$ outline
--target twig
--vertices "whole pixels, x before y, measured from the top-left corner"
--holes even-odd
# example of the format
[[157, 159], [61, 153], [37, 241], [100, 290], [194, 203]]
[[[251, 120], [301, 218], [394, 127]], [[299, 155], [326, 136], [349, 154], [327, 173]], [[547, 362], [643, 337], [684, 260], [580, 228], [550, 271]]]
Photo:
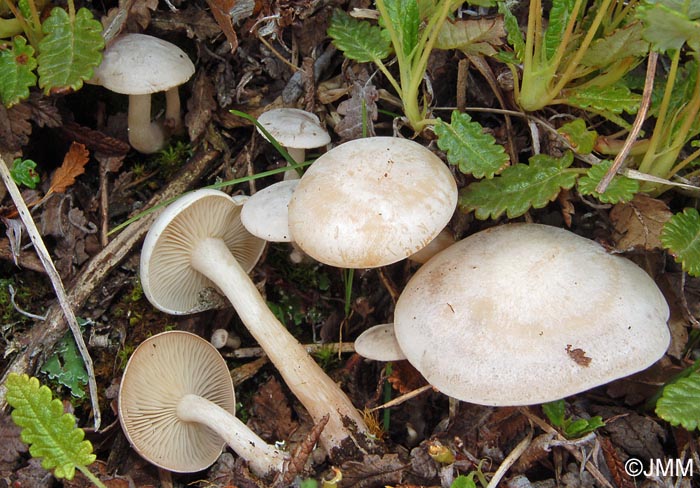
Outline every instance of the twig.
[[[354, 345], [351, 341], [350, 343], [332, 343], [308, 344], [304, 346], [308, 353], [312, 354], [324, 350], [329, 350], [333, 352], [344, 353], [350, 353], [354, 352]], [[259, 347], [250, 347], [246, 348], [238, 348], [231, 352], [223, 354], [225, 357], [244, 358], [261, 357], [265, 355], [265, 351]]]
[[489, 482], [486, 488], [494, 488], [498, 486], [503, 477], [510, 468], [522, 455], [529, 446], [532, 441], [533, 429], [531, 428], [527, 436], [519, 442], [503, 461], [498, 468]]
[[426, 391], [433, 389], [432, 385], [428, 384], [418, 388], [412, 391], [400, 396], [395, 398], [388, 402], [373, 408], [368, 411], [372, 412], [378, 410], [396, 406], [404, 402], [417, 396]]
[[[73, 309], [79, 310], [107, 276], [134, 248], [144, 237], [156, 215], [151, 214], [136, 221], [120, 233], [104, 248], [87, 263], [76, 277], [67, 295], [68, 302]], [[27, 347], [16, 356], [3, 374], [0, 384], [0, 410], [7, 407], [5, 382], [10, 373], [29, 374], [44, 351], [50, 350], [66, 331], [66, 325], [60, 306], [52, 305], [48, 311], [46, 322], [40, 327], [34, 327], [28, 332]], [[178, 176], [149, 201], [147, 208], [181, 194], [198, 181], [207, 169], [212, 160], [218, 157], [219, 153], [215, 151], [201, 151], [190, 159]]]
[[101, 419], [97, 386], [92, 361], [83, 338], [82, 333], [73, 309], [68, 299], [62, 280], [55, 267], [47, 249], [19, 189], [13, 179], [4, 159], [0, 156], [0, 174], [9, 192], [37, 253], [51, 282], [63, 313], [74, 338], [84, 364], [88, 378], [88, 386], [90, 394], [95, 430], [99, 430]]
[[638, 136], [648, 111], [651, 102], [651, 98], [658, 56], [657, 52], [651, 51], [649, 55], [644, 87], [642, 97], [641, 103], [631, 130], [621, 150], [617, 155], [608, 171], [597, 186], [595, 191], [600, 194], [604, 193], [615, 175], [622, 166]]

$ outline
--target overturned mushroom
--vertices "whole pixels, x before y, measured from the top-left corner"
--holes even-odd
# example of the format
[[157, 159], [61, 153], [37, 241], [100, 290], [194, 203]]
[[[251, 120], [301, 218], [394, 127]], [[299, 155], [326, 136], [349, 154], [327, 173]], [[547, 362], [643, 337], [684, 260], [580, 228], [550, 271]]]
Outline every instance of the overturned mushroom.
[[182, 331], [168, 331], [153, 336], [141, 343], [132, 354], [123, 374], [118, 401], [119, 418], [125, 434], [136, 451], [151, 463], [173, 472], [194, 472], [202, 470], [214, 463], [221, 453], [224, 441], [240, 456], [246, 460], [253, 471], [260, 476], [282, 471], [289, 458], [288, 454], [266, 443], [235, 416], [235, 394], [232, 380], [226, 362], [212, 345], [197, 335]]
[[[212, 290], [218, 290], [229, 299], [242, 321], [273, 363], [290, 389], [306, 408], [316, 423], [328, 414], [330, 418], [320, 439], [329, 453], [350, 437], [351, 428], [344, 423], [354, 424], [361, 433], [367, 429], [361, 416], [338, 385], [328, 377], [302, 346], [274, 316], [247, 273], [249, 267], [242, 267], [237, 258], [236, 241], [242, 238], [257, 240], [262, 247], [263, 241], [253, 238], [240, 224], [240, 204], [223, 192], [204, 189], [187, 194], [168, 207], [155, 221], [144, 242], [141, 258], [141, 278], [145, 294], [153, 305], [168, 313], [185, 314], [211, 307]], [[247, 250], [244, 255], [259, 257], [260, 246], [257, 251]]]

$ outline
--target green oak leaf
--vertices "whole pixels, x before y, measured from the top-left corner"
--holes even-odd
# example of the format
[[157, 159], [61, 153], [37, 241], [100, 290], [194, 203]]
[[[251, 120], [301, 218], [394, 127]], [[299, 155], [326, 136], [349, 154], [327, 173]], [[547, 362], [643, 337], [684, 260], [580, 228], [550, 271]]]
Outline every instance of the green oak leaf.
[[11, 48], [0, 50], [0, 99], [5, 106], [9, 107], [28, 97], [29, 95], [29, 88], [35, 86], [37, 78], [33, 71], [37, 66], [37, 61], [34, 56], [35, 51], [32, 46], [27, 44], [27, 40], [21, 36], [15, 36], [12, 40]]
[[605, 111], [615, 114], [621, 114], [623, 111], [629, 114], [634, 114], [638, 110], [641, 99], [641, 95], [631, 92], [627, 86], [621, 83], [607, 86], [595, 86], [579, 87], [566, 91], [565, 97], [568, 104], [583, 109], [591, 109], [599, 111]]
[[578, 118], [561, 126], [557, 131], [565, 137], [577, 154], [581, 154], [584, 155], [589, 154], [593, 151], [598, 135], [596, 131], [587, 129], [585, 120]]
[[677, 213], [666, 222], [662, 230], [660, 238], [663, 245], [674, 257], [677, 262], [681, 263], [683, 270], [693, 276], [700, 276], [700, 214], [695, 208], [687, 208], [681, 213]]
[[33, 190], [41, 179], [35, 169], [37, 165], [33, 160], [17, 158], [13, 162], [10, 173], [14, 181], [19, 185], [23, 185]]
[[55, 7], [51, 12], [48, 18], [43, 22], [42, 29], [45, 35], [39, 44], [38, 70], [39, 76], [39, 85], [47, 94], [54, 88], [69, 88], [76, 90], [81, 88], [84, 81], [92, 77], [94, 69], [100, 64], [102, 57], [101, 53], [104, 47], [104, 42], [101, 23], [94, 18], [92, 13], [86, 8], [79, 9], [72, 18], [63, 8]]
[[468, 114], [453, 110], [450, 123], [439, 120], [433, 129], [438, 137], [437, 143], [439, 148], [446, 152], [449, 163], [457, 166], [462, 173], [471, 174], [478, 178], [491, 178], [505, 168], [509, 162], [509, 158], [504, 149], [490, 134], [484, 132], [483, 127], [478, 123], [472, 120]]
[[336, 9], [333, 14], [327, 33], [333, 40], [333, 44], [344, 53], [345, 57], [360, 62], [377, 62], [387, 57], [392, 53], [391, 41], [387, 31], [378, 26], [354, 18], [342, 10]]
[[604, 193], [600, 193], [595, 190], [597, 186], [606, 174], [612, 165], [612, 161], [604, 161], [599, 164], [593, 166], [587, 171], [586, 175], [579, 178], [578, 183], [578, 188], [582, 195], [591, 195], [595, 197], [603, 203], [624, 203], [633, 199], [635, 194], [639, 192], [639, 181], [624, 176], [618, 175], [614, 176]]
[[700, 423], [700, 374], [696, 371], [688, 376], [680, 379], [666, 386], [656, 405], [656, 412], [659, 417], [667, 421], [674, 426], [680, 425], [687, 430], [692, 430], [697, 429]]
[[8, 404], [13, 407], [12, 416], [14, 423], [22, 428], [21, 437], [22, 441], [30, 445], [30, 453], [33, 457], [42, 459], [42, 467], [48, 470], [52, 469], [56, 477], [71, 480], [74, 476], [76, 467], [84, 467], [95, 461], [96, 457], [93, 453], [92, 443], [84, 439], [84, 431], [76, 426], [75, 416], [64, 412], [62, 402], [58, 399], [53, 399], [51, 389], [40, 384], [38, 380], [25, 374], [21, 375], [13, 373], [7, 377], [6, 384], [7, 392], [6, 397]]
[[497, 219], [505, 212], [510, 219], [521, 216], [531, 208], [542, 208], [555, 199], [562, 189], [569, 189], [574, 186], [578, 175], [575, 171], [566, 171], [573, 162], [573, 153], [567, 152], [563, 157], [557, 158], [545, 155], [538, 155], [531, 157], [528, 164], [519, 163], [504, 170], [500, 176], [470, 184], [460, 191], [459, 206], [465, 212], [474, 211], [477, 219], [484, 220], [490, 218]]

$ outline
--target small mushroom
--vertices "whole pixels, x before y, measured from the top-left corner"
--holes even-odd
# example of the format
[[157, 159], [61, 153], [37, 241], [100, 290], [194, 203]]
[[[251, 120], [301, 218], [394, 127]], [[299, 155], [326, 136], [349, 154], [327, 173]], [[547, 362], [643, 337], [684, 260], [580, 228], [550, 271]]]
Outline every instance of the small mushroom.
[[358, 336], [354, 343], [355, 351], [362, 357], [378, 361], [395, 361], [407, 359], [404, 354], [399, 345], [395, 335], [393, 322], [386, 324], [382, 324], [371, 327]]
[[496, 406], [537, 404], [566, 397], [645, 369], [664, 355], [670, 340], [668, 327], [669, 307], [655, 283], [643, 270], [625, 258], [607, 253], [601, 245], [562, 229], [538, 224], [507, 224], [476, 233], [440, 252], [420, 268], [405, 287], [395, 307], [394, 328], [400, 350], [430, 383], [447, 395], [468, 402]]
[[[295, 162], [300, 163], [305, 161], [306, 150], [321, 147], [330, 143], [330, 134], [321, 126], [319, 118], [314, 114], [303, 110], [292, 108], [276, 108], [262, 113], [257, 120], [287, 151]], [[284, 179], [297, 179], [299, 174], [295, 171], [287, 171]], [[267, 140], [267, 136], [259, 131], [262, 136]]]
[[[114, 92], [129, 95], [128, 126], [130, 144], [138, 151], [144, 153], [153, 153], [163, 148], [167, 143], [169, 136], [182, 130], [181, 104], [177, 87], [187, 82], [194, 72], [194, 66], [186, 54], [178, 47], [171, 43], [149, 35], [131, 33], [120, 36], [104, 51], [102, 61], [89, 83], [100, 85]], [[165, 121], [151, 121], [151, 95], [157, 92], [165, 92], [166, 100]]]
[[241, 343], [241, 339], [237, 336], [229, 333], [226, 329], [218, 328], [213, 331], [210, 338], [210, 342], [216, 349], [220, 349], [227, 348], [236, 349], [240, 347]]
[[246, 229], [252, 234], [269, 242], [292, 242], [292, 237], [289, 229], [288, 208], [289, 202], [300, 180], [288, 180], [275, 183], [253, 194], [244, 204], [241, 213], [241, 220]]
[[[321, 442], [329, 453], [350, 437], [351, 429], [345, 422], [354, 423], [361, 433], [367, 430], [362, 417], [339, 386], [326, 375], [305, 349], [274, 316], [247, 273], [260, 255], [264, 242], [248, 233], [240, 222], [241, 202], [217, 190], [203, 189], [189, 193], [172, 204], [158, 217], [147, 234], [142, 248], [140, 274], [145, 295], [154, 306], [168, 313], [184, 314], [211, 308], [213, 291], [218, 291], [228, 298], [242, 321], [273, 363], [290, 389], [305, 407], [316, 423], [329, 414], [329, 420], [321, 435]], [[236, 243], [252, 241], [257, 244], [238, 249]]]
[[390, 137], [370, 137], [343, 143], [323, 154], [306, 171], [294, 193], [289, 205], [289, 226], [293, 238], [303, 251], [324, 264], [349, 268], [369, 268], [387, 265], [403, 259], [423, 248], [440, 233], [453, 215], [457, 202], [457, 187], [454, 179], [444, 162], [424, 146], [410, 140]]
[[226, 443], [247, 462], [252, 471], [262, 478], [274, 472], [281, 472], [289, 458], [287, 454], [267, 444], [235, 416], [235, 394], [232, 380], [226, 362], [211, 344], [197, 335], [182, 331], [168, 331], [153, 336], [141, 343], [133, 352], [124, 371], [120, 387], [118, 402], [119, 417], [124, 433], [135, 450], [149, 462], [170, 471], [188, 473], [205, 469], [215, 462]]

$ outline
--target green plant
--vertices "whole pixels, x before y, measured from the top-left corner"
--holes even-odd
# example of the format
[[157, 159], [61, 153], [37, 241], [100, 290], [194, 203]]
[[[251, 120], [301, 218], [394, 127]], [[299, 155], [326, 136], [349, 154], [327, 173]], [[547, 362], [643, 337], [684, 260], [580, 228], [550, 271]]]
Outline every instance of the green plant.
[[553, 425], [561, 430], [563, 434], [566, 438], [576, 438], [581, 437], [605, 425], [600, 416], [591, 417], [590, 419], [574, 419], [566, 417], [564, 400], [553, 401], [542, 405], [543, 411]]
[[[57, 342], [53, 353], [46, 361], [41, 368], [41, 372], [45, 374], [51, 379], [68, 388], [72, 396], [81, 400], [86, 398], [86, 393], [85, 389], [88, 384], [88, 377], [84, 362], [79, 352], [76, 344], [71, 333], [69, 333]], [[82, 319], [78, 319], [81, 327], [87, 322]]]
[[648, 50], [648, 44], [642, 37], [642, 27], [633, 17], [637, 1], [621, 2], [610, 0], [596, 0], [592, 2], [581, 0], [553, 0], [548, 19], [542, 18], [542, 0], [532, 0], [529, 4], [528, 22], [525, 36], [521, 33], [516, 19], [504, 2], [499, 2], [499, 9], [504, 16], [509, 39], [514, 51], [512, 56], [501, 56], [509, 65], [517, 81], [516, 63], [522, 65], [521, 85], [515, 84], [515, 96], [519, 105], [526, 111], [535, 111], [552, 104], [566, 104], [600, 114], [625, 126], [624, 120], [619, 116], [622, 112], [635, 113], [641, 97], [632, 92], [624, 82], [624, 76], [640, 62]]
[[680, 425], [688, 431], [696, 429], [700, 426], [700, 361], [696, 361], [693, 365], [683, 371], [667, 383], [656, 403], [656, 412], [659, 417], [667, 421], [674, 426]]
[[36, 170], [37, 163], [32, 160], [28, 159], [17, 158], [13, 162], [10, 172], [13, 179], [18, 185], [23, 185], [33, 190], [40, 181], [39, 173]]
[[[412, 0], [374, 0], [379, 16], [379, 23], [375, 25], [363, 20], [359, 20], [340, 10], [334, 12], [328, 32], [336, 47], [342, 51], [347, 58], [360, 62], [374, 63], [400, 97], [406, 117], [411, 127], [417, 132], [434, 123], [429, 117], [428, 110], [429, 100], [425, 96], [420, 100], [420, 92], [432, 49], [456, 49], [476, 53], [491, 53], [491, 42], [496, 42], [500, 31], [490, 28], [493, 24], [474, 22], [448, 22], [449, 18], [462, 2], [453, 0], [416, 1]], [[398, 66], [398, 79], [393, 75], [385, 61], [393, 52]]]
[[44, 469], [51, 470], [56, 478], [73, 479], [77, 467], [96, 487], [105, 488], [105, 486], [87, 467], [96, 460], [91, 443], [84, 439], [84, 431], [76, 426], [76, 420], [74, 416], [63, 411], [62, 401], [53, 398], [49, 388], [40, 384], [38, 379], [12, 373], [6, 379], [7, 403], [14, 408], [11, 415], [15, 424], [22, 428], [21, 437], [22, 441], [30, 445], [29, 451], [33, 458], [42, 458], [41, 464]]
[[[0, 53], [0, 99], [5, 106], [11, 106], [28, 97], [30, 88], [36, 85], [38, 76], [38, 85], [47, 94], [55, 90], [80, 89], [85, 81], [92, 77], [93, 70], [101, 61], [101, 52], [104, 47], [104, 41], [101, 34], [102, 26], [88, 9], [83, 7], [76, 11], [73, 0], [68, 0], [68, 11], [56, 6], [42, 22], [35, 0], [20, 0], [17, 5], [11, 0], [7, 0], [3, 3], [8, 7], [14, 17], [12, 21], [22, 32], [2, 42]], [[5, 30], [5, 35], [15, 34], [16, 29]]]

